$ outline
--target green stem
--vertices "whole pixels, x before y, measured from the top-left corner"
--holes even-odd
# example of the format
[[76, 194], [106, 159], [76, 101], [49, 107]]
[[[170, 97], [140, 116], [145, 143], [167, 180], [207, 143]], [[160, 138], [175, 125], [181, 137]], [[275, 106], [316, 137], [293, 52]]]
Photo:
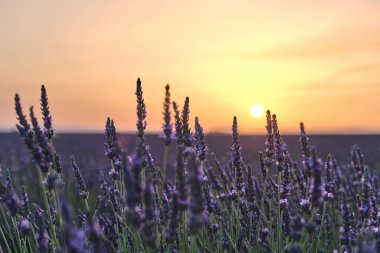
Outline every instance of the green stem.
[[133, 233], [133, 237], [134, 247], [133, 249], [134, 253], [139, 253], [140, 251], [140, 247], [139, 236], [138, 231], [134, 231]]
[[188, 236], [187, 225], [187, 213], [188, 212], [184, 211], [182, 213], [182, 228], [183, 242], [185, 246], [185, 252], [189, 252]]
[[58, 224], [60, 228], [61, 229], [62, 229], [63, 223], [61, 214], [60, 209], [60, 207], [58, 201], [59, 200], [57, 191], [54, 187], [52, 195], [53, 199], [53, 201], [55, 204], [55, 208], [57, 212], [57, 216]]
[[[31, 227], [31, 234], [28, 235], [29, 239], [29, 242], [33, 244], [33, 248], [31, 245], [32, 248], [36, 250], [36, 243], [37, 245], [36, 238], [37, 238], [35, 232], [33, 225]], [[33, 252], [32, 250], [31, 252]]]
[[43, 182], [43, 179], [41, 171], [39, 167], [37, 167], [37, 171], [39, 179], [40, 185], [42, 191], [42, 195], [45, 209], [48, 216], [49, 226], [50, 230], [52, 234], [52, 238], [56, 247], [59, 248], [59, 243], [57, 239], [55, 228], [53, 222], [50, 211], [48, 201], [46, 194], [46, 190], [45, 186]]
[[273, 224], [273, 220], [271, 215], [272, 213], [272, 201], [269, 200], [269, 218], [268, 222], [269, 230], [269, 242], [270, 246], [269, 244], [271, 250], [273, 250], [274, 246], [274, 239]]
[[[52, 196], [53, 196], [53, 200], [57, 214], [58, 226], [59, 224], [60, 229], [62, 229], [63, 224], [60, 207], [58, 201], [59, 200], [57, 190], [54, 186]], [[52, 154], [54, 154], [56, 152], [54, 147], [52, 139], [49, 140], [49, 145], [51, 149]], [[53, 162], [51, 166], [48, 167], [54, 171], [57, 171], [57, 165], [55, 161], [55, 159], [53, 159]], [[58, 174], [59, 176], [60, 179], [60, 174]]]
[[[13, 227], [11, 230], [11, 228], [8, 221], [8, 217], [7, 217], [3, 208], [0, 208], [3, 219], [3, 221], [4, 221], [7, 228], [7, 231], [13, 231]], [[14, 236], [10, 236], [10, 237], [13, 247], [15, 244], [13, 237]], [[1, 223], [0, 225], [1, 227]], [[4, 228], [5, 230], [5, 227]]]
[[90, 212], [90, 210], [87, 199], [88, 198], [84, 199], [85, 208], [88, 213]]
[[281, 252], [281, 248], [282, 230], [281, 224], [282, 220], [282, 212], [280, 203], [281, 197], [281, 188], [282, 176], [282, 172], [280, 171], [278, 175], [278, 204], [277, 223], [277, 243], [278, 247], [277, 248], [277, 252], [279, 253]]
[[0, 232], [2, 239], [3, 237], [3, 243], [4, 241], [7, 251], [7, 252], [11, 252], [11, 250], [9, 246], [6, 238], [3, 231], [2, 226], [0, 226]]
[[319, 248], [319, 244], [321, 235], [323, 231], [324, 220], [326, 209], [327, 203], [328, 202], [324, 201], [323, 208], [322, 216], [321, 220], [321, 224], [317, 238], [316, 247], [315, 253], [316, 252], [317, 252]]
[[[165, 181], [166, 183], [166, 174], [167, 166], [168, 156], [169, 146], [165, 145], [163, 159], [161, 171], [162, 171], [162, 175], [161, 190], [162, 191], [162, 190], [164, 186]], [[161, 194], [162, 192], [160, 192]]]
[[19, 234], [17, 223], [15, 217], [12, 217], [12, 219], [13, 227], [14, 227], [16, 231], [15, 236], [16, 236], [17, 244], [20, 251], [23, 248], [22, 245], [20, 237], [20, 232]]

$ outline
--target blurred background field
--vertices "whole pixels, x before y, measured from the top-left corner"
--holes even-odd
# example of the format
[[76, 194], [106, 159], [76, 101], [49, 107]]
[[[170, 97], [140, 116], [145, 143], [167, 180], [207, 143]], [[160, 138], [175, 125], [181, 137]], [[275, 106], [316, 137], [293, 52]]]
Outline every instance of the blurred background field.
[[[57, 134], [55, 138], [55, 146], [62, 159], [66, 181], [68, 182], [67, 178], [72, 178], [72, 169], [70, 163], [70, 155], [74, 156], [78, 164], [82, 169], [83, 175], [90, 189], [94, 191], [99, 183], [98, 176], [100, 171], [107, 173], [110, 169], [110, 165], [104, 153], [104, 135], [100, 133], [98, 134], [71, 134]], [[366, 164], [374, 171], [380, 171], [380, 135], [310, 135], [311, 144], [317, 148], [317, 152], [322, 158], [326, 158], [329, 153], [333, 154], [341, 165], [348, 164], [351, 160], [350, 153], [354, 145], [359, 146], [363, 153]], [[30, 169], [32, 162], [28, 151], [17, 133], [0, 133], [0, 164], [3, 169], [9, 168], [14, 176], [21, 179], [33, 178], [34, 171]], [[254, 169], [258, 172], [258, 151], [265, 151], [265, 136], [253, 135], [241, 135], [240, 138], [244, 163], [254, 165]], [[232, 136], [225, 134], [211, 134], [206, 136], [209, 154], [214, 153], [220, 161], [227, 162], [231, 157], [229, 148], [232, 146]], [[150, 147], [152, 155], [158, 165], [162, 164], [160, 160], [163, 154], [163, 143], [158, 134], [147, 134], [147, 141]], [[299, 136], [295, 135], [284, 135], [283, 137], [288, 149], [296, 159], [300, 159], [301, 155], [301, 150], [299, 142]], [[129, 134], [120, 134], [119, 141], [129, 156], [133, 153], [136, 142], [136, 136], [133, 132]], [[173, 176], [170, 172], [170, 167], [174, 166], [175, 160], [175, 143], [170, 144], [168, 176]]]

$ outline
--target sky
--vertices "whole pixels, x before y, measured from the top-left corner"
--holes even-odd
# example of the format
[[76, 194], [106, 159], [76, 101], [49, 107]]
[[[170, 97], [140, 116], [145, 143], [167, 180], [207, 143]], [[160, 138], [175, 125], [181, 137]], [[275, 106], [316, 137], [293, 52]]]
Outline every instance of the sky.
[[229, 132], [234, 114], [238, 117], [240, 132], [248, 134], [265, 134], [265, 117], [254, 118], [249, 114], [252, 104], [259, 104], [277, 114], [280, 130], [284, 133], [298, 133], [299, 122], [303, 121], [309, 133], [380, 133], [380, 1], [373, 0], [265, 1], [242, 0], [230, 1], [104, 1], [90, 0], [37, 1], [0, 1], [0, 130], [7, 131], [15, 129], [16, 119], [13, 99], [16, 92], [20, 94], [25, 111], [31, 105], [38, 107], [41, 84], [45, 84], [48, 92], [54, 127], [60, 132], [103, 132], [107, 116], [113, 118], [119, 131], [134, 131], [136, 120], [135, 86], [137, 78], [141, 78], [147, 109], [148, 131], [160, 131], [162, 123], [162, 105], [166, 83], [170, 84], [173, 100], [183, 105], [186, 95], [190, 97], [191, 118], [198, 116], [206, 132]]

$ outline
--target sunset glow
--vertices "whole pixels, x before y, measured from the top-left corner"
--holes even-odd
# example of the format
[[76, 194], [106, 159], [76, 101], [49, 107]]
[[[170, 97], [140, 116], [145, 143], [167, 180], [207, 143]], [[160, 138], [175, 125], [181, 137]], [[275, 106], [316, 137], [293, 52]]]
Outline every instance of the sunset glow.
[[134, 91], [137, 78], [141, 77], [148, 114], [147, 131], [160, 131], [162, 123], [162, 105], [166, 83], [170, 84], [173, 100], [182, 105], [186, 96], [190, 97], [191, 117], [199, 116], [206, 131], [211, 132], [230, 132], [233, 115], [238, 117], [240, 131], [244, 133], [265, 134], [265, 117], [254, 118], [247, 112], [255, 100], [277, 115], [283, 133], [297, 133], [299, 121], [303, 121], [310, 133], [372, 133], [380, 131], [380, 104], [378, 100], [380, 92], [380, 1], [300, 1], [77, 1], [71, 0], [57, 4], [50, 1], [1, 1], [0, 6], [0, 29], [2, 36], [0, 51], [0, 130], [13, 130], [16, 122], [13, 103], [14, 94], [18, 91], [25, 106], [32, 105], [38, 106], [39, 85], [45, 84], [49, 94], [55, 129], [62, 131], [102, 131], [107, 116], [113, 117], [119, 131], [135, 131], [136, 111]]

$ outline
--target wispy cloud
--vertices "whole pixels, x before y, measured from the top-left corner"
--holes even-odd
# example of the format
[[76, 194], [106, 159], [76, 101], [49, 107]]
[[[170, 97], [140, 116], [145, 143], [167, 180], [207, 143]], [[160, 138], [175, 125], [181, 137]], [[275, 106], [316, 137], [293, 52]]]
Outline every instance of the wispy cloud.
[[298, 42], [278, 45], [278, 47], [270, 50], [255, 54], [254, 57], [267, 58], [304, 58], [327, 57], [337, 57], [339, 56], [365, 52], [380, 52], [380, 28], [357, 27], [349, 30], [328, 31], [320, 36], [303, 40]]
[[380, 62], [373, 62], [369, 63], [361, 64], [343, 68], [317, 81], [301, 85], [296, 88], [300, 88], [310, 90], [331, 88], [335, 87], [340, 89], [344, 86], [348, 85], [353, 86], [359, 85], [364, 86], [376, 87], [380, 88], [380, 80], [378, 74], [380, 71]]

